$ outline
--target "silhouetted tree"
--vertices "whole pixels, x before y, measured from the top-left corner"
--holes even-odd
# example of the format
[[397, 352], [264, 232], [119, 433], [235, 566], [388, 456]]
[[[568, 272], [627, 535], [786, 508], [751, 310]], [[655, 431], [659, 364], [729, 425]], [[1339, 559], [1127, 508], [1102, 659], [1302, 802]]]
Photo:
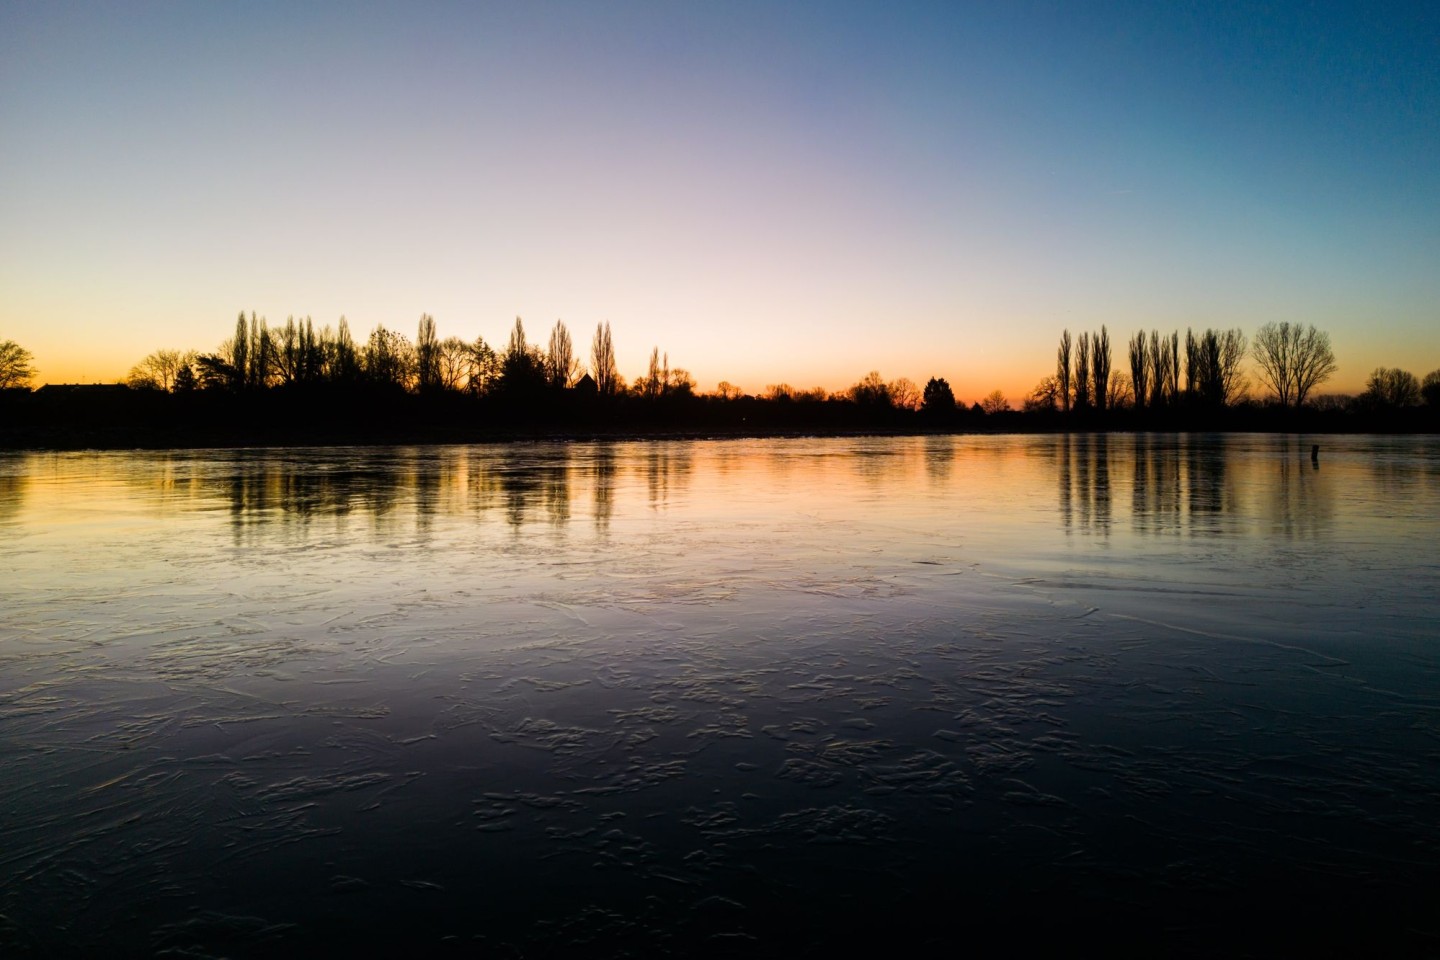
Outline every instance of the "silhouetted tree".
[[33, 355], [14, 341], [6, 340], [0, 342], [0, 389], [7, 389], [28, 387], [36, 372], [33, 365]]
[[1329, 378], [1337, 367], [1328, 335], [1311, 325], [1305, 327], [1287, 322], [1269, 322], [1259, 329], [1252, 344], [1252, 355], [1258, 367], [1258, 375], [1279, 405], [1298, 407], [1303, 405], [1307, 396], [1315, 386]]
[[240, 380], [231, 363], [220, 354], [203, 354], [196, 357], [195, 367], [198, 384], [202, 389], [213, 390], [234, 389], [234, 385]]
[[430, 393], [438, 391], [443, 386], [441, 372], [441, 351], [433, 317], [428, 314], [422, 314], [419, 321], [414, 351], [417, 388], [422, 393]]
[[415, 365], [414, 350], [408, 339], [398, 332], [389, 330], [382, 325], [377, 325], [368, 339], [363, 359], [363, 369], [367, 380], [374, 385], [409, 389], [414, 377]]
[[174, 393], [190, 393], [197, 389], [198, 383], [196, 374], [192, 364], [187, 363], [177, 371], [173, 387]]
[[912, 411], [919, 410], [921, 402], [921, 395], [919, 390], [913, 382], [907, 378], [901, 377], [888, 383], [892, 405], [898, 409]]
[[1110, 343], [1106, 326], [1102, 325], [1100, 333], [1092, 337], [1092, 351], [1091, 366], [1093, 373], [1093, 386], [1092, 395], [1097, 411], [1104, 413], [1109, 399], [1112, 360]]
[[501, 389], [510, 394], [528, 394], [536, 392], [545, 382], [544, 362], [537, 349], [528, 343], [521, 318], [517, 317], [501, 359]]
[[1185, 378], [1184, 395], [1188, 401], [1193, 401], [1199, 391], [1200, 365], [1200, 345], [1192, 330], [1188, 327], [1185, 341], [1184, 360]]
[[665, 396], [678, 398], [694, 396], [696, 382], [688, 370], [677, 367], [668, 369], [668, 373], [666, 377]]
[[309, 384], [318, 382], [324, 378], [326, 366], [326, 350], [314, 329], [313, 321], [307, 316], [302, 324], [298, 324], [298, 337], [299, 343], [295, 374], [297, 382]]
[[1057, 352], [1056, 380], [1062, 408], [1065, 412], [1069, 412], [1071, 405], [1071, 363], [1072, 345], [1070, 332], [1066, 329], [1062, 334]]
[[1372, 409], [1391, 410], [1420, 405], [1422, 397], [1420, 383], [1413, 374], [1398, 368], [1376, 368], [1368, 378], [1366, 386], [1359, 399], [1366, 406]]
[[1117, 373], [1111, 376], [1107, 391], [1106, 408], [1112, 411], [1134, 406], [1134, 396], [1131, 378], [1127, 373]]
[[288, 317], [285, 326], [280, 328], [272, 334], [275, 348], [274, 360], [275, 378], [279, 385], [287, 386], [296, 382], [299, 376], [301, 346], [299, 329], [292, 315]]
[[636, 379], [632, 388], [637, 395], [648, 400], [655, 400], [661, 396], [664, 386], [664, 380], [661, 372], [659, 347], [653, 347], [648, 364], [647, 373], [643, 376]]
[[780, 401], [784, 402], [796, 399], [798, 391], [788, 383], [768, 384], [761, 394], [761, 398], [772, 401]]
[[982, 410], [987, 414], [997, 414], [1009, 410], [1010, 406], [1002, 391], [997, 389], [985, 397], [980, 403]]
[[1421, 390], [1422, 397], [1427, 405], [1431, 407], [1440, 407], [1440, 368], [1425, 375], [1422, 381]]
[[1149, 396], [1149, 387], [1151, 370], [1146, 331], [1140, 330], [1130, 340], [1128, 346], [1128, 355], [1134, 400], [1134, 404], [1137, 409], [1143, 409], [1147, 404]]
[[458, 391], [466, 387], [470, 371], [471, 348], [469, 344], [457, 337], [451, 336], [437, 343], [437, 363], [440, 389], [451, 391]]
[[955, 398], [951, 387], [946, 379], [932, 377], [927, 382], [922, 393], [922, 408], [925, 413], [932, 415], [942, 415], [947, 416], [953, 413], [955, 408]]
[[468, 363], [466, 385], [469, 392], [473, 394], [482, 394], [490, 391], [499, 380], [501, 375], [501, 358], [480, 336], [468, 347]]
[[878, 371], [872, 371], [848, 390], [848, 398], [858, 405], [869, 407], [890, 407], [892, 400], [889, 386], [881, 377]]
[[1027, 413], [1037, 413], [1054, 411], [1060, 403], [1060, 387], [1057, 377], [1047, 376], [1040, 381], [1023, 402], [1022, 409]]
[[1090, 336], [1088, 332], [1082, 332], [1076, 345], [1073, 380], [1074, 408], [1081, 410], [1087, 409], [1091, 406], [1090, 349]]
[[574, 354], [573, 342], [570, 333], [562, 321], [557, 320], [550, 334], [549, 347], [545, 360], [545, 375], [550, 387], [558, 389], [568, 387], [574, 379], [577, 363]]
[[727, 381], [721, 381], [717, 386], [714, 396], [722, 400], [736, 400], [743, 396], [743, 389]]
[[1244, 390], [1244, 378], [1240, 367], [1246, 352], [1246, 339], [1239, 328], [1225, 331], [1207, 330], [1197, 338], [1187, 332], [1187, 356], [1189, 389], [1197, 403], [1209, 408], [1219, 408], [1234, 402]]
[[597, 325], [591, 352], [591, 371], [596, 384], [597, 393], [603, 397], [612, 396], [621, 389], [609, 321]]
[[250, 339], [249, 328], [243, 310], [238, 317], [234, 336], [230, 343], [229, 358], [229, 368], [232, 376], [231, 388], [237, 390], [243, 389], [249, 381], [249, 357]]
[[158, 350], [147, 356], [132, 368], [127, 375], [125, 382], [133, 388], [144, 389], [156, 389], [168, 392], [175, 387], [176, 379], [180, 371], [194, 361], [196, 354], [164, 349]]
[[269, 331], [265, 318], [257, 319], [253, 311], [250, 320], [248, 355], [248, 365], [246, 369], [246, 387], [257, 390], [264, 389], [271, 385], [271, 381], [275, 371], [275, 345]]
[[1150, 337], [1149, 353], [1150, 372], [1147, 378], [1150, 395], [1148, 405], [1154, 407], [1166, 406], [1174, 402], [1178, 395], [1178, 333], [1172, 333], [1168, 338], [1156, 330], [1151, 330]]
[[346, 318], [342, 316], [339, 320], [335, 338], [328, 350], [329, 359], [328, 363], [330, 379], [335, 382], [345, 384], [356, 382], [360, 377], [362, 370], [360, 353], [352, 338]]

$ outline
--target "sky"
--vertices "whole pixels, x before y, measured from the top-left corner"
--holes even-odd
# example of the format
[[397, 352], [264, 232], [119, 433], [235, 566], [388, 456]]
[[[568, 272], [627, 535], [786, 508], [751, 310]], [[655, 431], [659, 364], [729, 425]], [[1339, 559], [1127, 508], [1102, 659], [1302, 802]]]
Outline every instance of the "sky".
[[1321, 392], [1358, 392], [1375, 366], [1440, 367], [1440, 3], [883, 2], [298, 3], [0, 3], [0, 335], [32, 351], [41, 382], [111, 382], [156, 348], [212, 350], [232, 332], [238, 312], [348, 323], [358, 338], [380, 323], [413, 337], [421, 313], [433, 315], [440, 335], [504, 343], [517, 315], [537, 342], [563, 319], [584, 356], [597, 323], [610, 322], [622, 375], [635, 378], [656, 346], [708, 391], [723, 379], [755, 393], [774, 383], [841, 390], [874, 369], [887, 379], [945, 377], [964, 401], [999, 389], [1017, 401], [1052, 370], [1060, 331], [1108, 330], [1118, 346], [1138, 329], [1256, 328], [1270, 320], [1313, 324], [1330, 334], [1340, 369]]

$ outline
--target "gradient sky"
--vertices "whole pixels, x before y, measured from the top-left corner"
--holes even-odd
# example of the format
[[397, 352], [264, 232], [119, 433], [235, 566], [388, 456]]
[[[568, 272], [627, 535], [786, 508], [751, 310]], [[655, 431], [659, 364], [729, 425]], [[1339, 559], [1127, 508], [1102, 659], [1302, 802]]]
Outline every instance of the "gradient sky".
[[154, 348], [214, 349], [244, 309], [277, 321], [308, 315], [321, 325], [345, 316], [359, 337], [379, 322], [412, 336], [422, 311], [434, 315], [440, 333], [503, 343], [517, 314], [537, 341], [562, 318], [585, 353], [596, 322], [611, 322], [622, 373], [633, 379], [656, 344], [708, 390], [724, 378], [755, 392], [774, 382], [841, 389], [875, 368], [887, 378], [945, 376], [966, 401], [999, 388], [1016, 400], [1051, 369], [1059, 331], [1108, 328], [1118, 344], [1138, 328], [1255, 327], [1271, 319], [1313, 323], [1330, 332], [1341, 370], [1323, 390], [1358, 391], [1372, 367], [1440, 368], [1440, 3], [849, 3], [661, 2], [441, 4], [0, 3], [0, 335], [32, 350], [42, 382], [113, 381]]

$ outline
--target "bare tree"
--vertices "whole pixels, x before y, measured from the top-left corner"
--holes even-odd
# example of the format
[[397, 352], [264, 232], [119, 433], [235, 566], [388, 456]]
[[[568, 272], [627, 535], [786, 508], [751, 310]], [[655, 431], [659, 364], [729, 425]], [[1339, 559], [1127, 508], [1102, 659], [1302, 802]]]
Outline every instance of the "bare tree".
[[252, 310], [249, 327], [248, 365], [246, 372], [246, 385], [252, 389], [264, 389], [270, 387], [276, 372], [276, 355], [275, 342], [270, 332], [265, 318], [257, 318]]
[[1135, 408], [1141, 409], [1145, 407], [1148, 399], [1151, 370], [1146, 332], [1142, 329], [1130, 339], [1128, 347], [1128, 355]]
[[1313, 325], [1303, 326], [1283, 321], [1267, 323], [1256, 332], [1252, 347], [1252, 356], [1258, 366], [1258, 377], [1282, 406], [1300, 407], [1314, 387], [1328, 379], [1337, 368], [1328, 334], [1318, 330]]
[[577, 362], [575, 358], [572, 337], [563, 322], [558, 319], [550, 334], [549, 347], [545, 362], [546, 379], [553, 388], [567, 388], [574, 378]]
[[1134, 405], [1133, 385], [1130, 375], [1123, 373], [1117, 373], [1112, 376], [1108, 386], [1107, 409], [1114, 410], [1123, 409]]
[[437, 355], [438, 385], [440, 389], [448, 391], [459, 391], [465, 387], [470, 373], [470, 364], [471, 354], [470, 345], [458, 337], [451, 336], [441, 341], [436, 346]]
[[1032, 390], [1030, 394], [1023, 402], [1022, 408], [1024, 412], [1029, 413], [1049, 412], [1055, 410], [1060, 396], [1060, 390], [1057, 377], [1049, 376], [1042, 379]]
[[888, 407], [893, 403], [889, 385], [881, 377], [878, 371], [871, 371], [860, 381], [852, 386], [847, 393], [849, 398], [856, 403], [867, 406]]
[[1368, 378], [1365, 391], [1360, 395], [1360, 400], [1368, 406], [1379, 409], [1396, 409], [1420, 405], [1422, 397], [1420, 381], [1412, 374], [1399, 368], [1376, 368]]
[[1427, 406], [1434, 407], [1440, 407], [1440, 368], [1425, 375], [1422, 381], [1421, 388], [1422, 397]]
[[896, 408], [914, 411], [919, 409], [921, 404], [921, 395], [919, 390], [913, 382], [907, 378], [902, 377], [888, 383], [892, 403]]
[[720, 399], [725, 400], [735, 400], [743, 396], [743, 389], [727, 381], [721, 381], [717, 386], [716, 390], [714, 395]]
[[167, 391], [173, 390], [180, 372], [195, 361], [196, 356], [194, 352], [183, 353], [178, 350], [158, 350], [147, 356], [132, 368], [126, 378], [126, 383], [133, 387], [156, 389]]
[[[1010, 406], [1002, 391], [997, 389], [985, 397], [980, 403], [981, 409], [987, 414], [996, 414], [1010, 410]], [[1082, 334], [1082, 339], [1086, 336]]]
[[342, 383], [353, 383], [358, 379], [361, 370], [360, 353], [353, 340], [346, 318], [342, 316], [339, 320], [336, 334], [333, 342], [327, 350], [329, 375], [331, 380]]
[[233, 378], [232, 385], [234, 389], [243, 388], [248, 382], [249, 350], [250, 337], [246, 318], [242, 310], [238, 317], [234, 336], [230, 343], [230, 371]]
[[1244, 390], [1245, 382], [1240, 369], [1246, 350], [1246, 339], [1239, 328], [1226, 331], [1207, 330], [1197, 338], [1187, 333], [1188, 389], [1201, 404], [1208, 407], [1221, 407], [1234, 402]]
[[393, 386], [408, 390], [413, 380], [415, 368], [414, 348], [402, 334], [390, 330], [379, 324], [370, 334], [364, 354], [364, 370], [369, 380], [378, 385]]
[[591, 368], [598, 394], [602, 396], [613, 396], [619, 387], [619, 377], [609, 322], [598, 324], [592, 344], [591, 355]]
[[660, 352], [658, 346], [653, 348], [649, 361], [647, 373], [644, 377], [638, 378], [634, 385], [635, 392], [644, 398], [653, 400], [658, 398], [662, 393], [664, 384], [662, 377], [660, 365]]
[[1093, 382], [1092, 396], [1097, 410], [1103, 413], [1108, 404], [1112, 361], [1111, 348], [1107, 329], [1103, 324], [1100, 333], [1096, 336], [1092, 336], [1092, 354], [1091, 363]]
[[33, 368], [33, 354], [13, 341], [5, 340], [0, 342], [0, 389], [27, 387], [37, 371]]
[[1087, 409], [1091, 406], [1090, 352], [1091, 348], [1089, 332], [1081, 333], [1076, 346], [1073, 382], [1074, 408], [1082, 410]]
[[1071, 409], [1071, 364], [1072, 344], [1070, 332], [1066, 329], [1062, 334], [1057, 352], [1056, 378], [1062, 409], [1067, 412]]
[[420, 392], [425, 393], [434, 391], [442, 387], [441, 365], [441, 353], [434, 320], [430, 314], [422, 314], [419, 323], [414, 351], [417, 385]]

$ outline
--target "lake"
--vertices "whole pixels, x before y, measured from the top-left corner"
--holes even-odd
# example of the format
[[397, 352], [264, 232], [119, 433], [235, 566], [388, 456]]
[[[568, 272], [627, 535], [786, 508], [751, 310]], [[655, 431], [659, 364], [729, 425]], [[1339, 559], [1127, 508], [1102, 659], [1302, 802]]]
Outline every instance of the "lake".
[[0, 948], [6, 956], [309, 956], [339, 949], [469, 956], [829, 956], [858, 936], [884, 936], [896, 949], [1127, 952], [1169, 954], [1440, 953], [1440, 442], [1435, 437], [1078, 435], [800, 439], [0, 455]]

